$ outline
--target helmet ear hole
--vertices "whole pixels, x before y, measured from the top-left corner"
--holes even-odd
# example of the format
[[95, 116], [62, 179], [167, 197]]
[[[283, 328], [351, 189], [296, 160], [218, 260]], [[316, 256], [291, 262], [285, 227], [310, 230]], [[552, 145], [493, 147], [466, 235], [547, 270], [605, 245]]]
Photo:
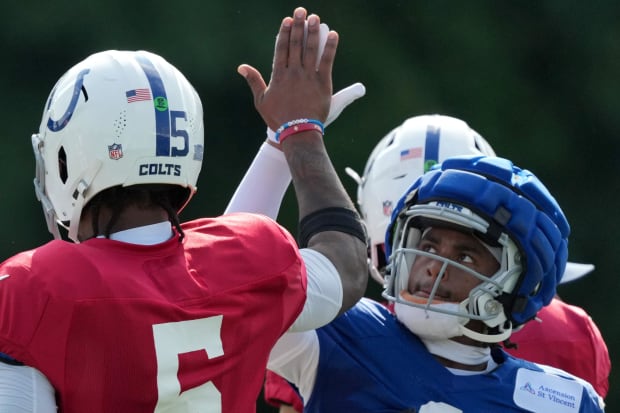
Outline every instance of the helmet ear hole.
[[67, 161], [66, 153], [63, 146], [59, 149], [58, 156], [58, 166], [60, 178], [63, 184], [67, 181], [68, 178]]
[[538, 282], [540, 283], [537, 283], [533, 290], [531, 291], [530, 296], [533, 297], [537, 295], [541, 289], [542, 285], [542, 282]]

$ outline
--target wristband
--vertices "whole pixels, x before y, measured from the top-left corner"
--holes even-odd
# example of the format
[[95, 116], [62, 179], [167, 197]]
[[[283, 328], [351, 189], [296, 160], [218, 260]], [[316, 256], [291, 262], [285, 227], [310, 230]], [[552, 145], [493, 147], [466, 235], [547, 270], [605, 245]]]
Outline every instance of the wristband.
[[315, 130], [319, 132], [323, 135], [323, 131], [319, 125], [314, 124], [310, 123], [305, 123], [307, 124], [296, 125], [292, 127], [285, 129], [279, 136], [279, 142], [280, 144], [288, 137], [294, 134], [302, 132], [311, 130]]
[[285, 123], [281, 126], [275, 131], [275, 140], [277, 144], [281, 143], [283, 139], [293, 134], [309, 130], [315, 130], [319, 131], [323, 136], [324, 132], [324, 126], [322, 122], [314, 119], [300, 118]]

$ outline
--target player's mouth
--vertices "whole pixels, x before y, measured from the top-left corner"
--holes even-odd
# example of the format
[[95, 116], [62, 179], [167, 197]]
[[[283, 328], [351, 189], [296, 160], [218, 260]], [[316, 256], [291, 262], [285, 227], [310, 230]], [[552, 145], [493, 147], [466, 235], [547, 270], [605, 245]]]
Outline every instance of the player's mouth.
[[[400, 293], [401, 298], [406, 301], [417, 304], [425, 305], [429, 304], [429, 299], [431, 296], [430, 291], [419, 290], [412, 294], [405, 290]], [[441, 304], [450, 302], [448, 295], [442, 295], [438, 291], [430, 302], [430, 304]]]

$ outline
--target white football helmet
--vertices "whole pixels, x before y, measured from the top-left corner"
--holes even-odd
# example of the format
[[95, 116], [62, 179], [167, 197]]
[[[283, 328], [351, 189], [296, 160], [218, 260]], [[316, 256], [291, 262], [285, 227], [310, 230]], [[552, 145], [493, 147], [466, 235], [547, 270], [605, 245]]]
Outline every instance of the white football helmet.
[[375, 146], [368, 159], [362, 177], [348, 167], [346, 172], [358, 182], [357, 202], [368, 232], [371, 264], [370, 273], [378, 282], [383, 283], [381, 275], [377, 270], [385, 266], [384, 246], [386, 229], [390, 222], [392, 210], [396, 203], [417, 178], [426, 172], [434, 165], [449, 157], [464, 155], [481, 155], [494, 156], [495, 154], [489, 143], [460, 119], [436, 114], [412, 117], [390, 132]]
[[43, 207], [49, 231], [59, 239], [58, 224], [68, 229], [68, 237], [78, 243], [77, 232], [83, 207], [97, 194], [110, 187], [143, 184], [172, 184], [187, 188], [187, 197], [179, 212], [194, 194], [203, 156], [204, 136], [202, 103], [195, 90], [182, 73], [160, 56], [144, 51], [120, 51], [110, 50], [94, 54], [69, 69], [59, 80], [51, 91], [44, 110], [39, 132], [31, 136], [36, 163], [35, 192]]

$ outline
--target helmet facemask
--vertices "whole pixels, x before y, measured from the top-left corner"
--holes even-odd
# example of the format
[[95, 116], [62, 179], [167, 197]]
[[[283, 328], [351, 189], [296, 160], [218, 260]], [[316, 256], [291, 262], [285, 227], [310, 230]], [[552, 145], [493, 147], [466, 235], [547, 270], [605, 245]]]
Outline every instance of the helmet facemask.
[[[464, 335], [481, 342], [500, 342], [508, 338], [512, 332], [512, 325], [504, 311], [503, 298], [514, 290], [522, 271], [519, 252], [514, 242], [503, 232], [495, 239], [490, 223], [467, 208], [448, 202], [431, 202], [427, 204], [409, 206], [396, 221], [394, 249], [391, 257], [383, 297], [395, 303], [396, 313], [408, 311], [409, 317], [416, 315], [409, 310], [404, 310], [403, 306], [413, 307], [422, 312], [426, 318], [432, 317], [429, 331], [420, 331], [424, 326], [412, 326], [416, 334], [434, 339], [447, 338]], [[492, 274], [484, 275], [465, 265], [434, 253], [417, 248], [426, 230], [434, 227], [442, 227], [473, 235], [483, 245], [494, 245], [495, 255], [500, 267]], [[432, 289], [425, 298], [412, 295], [409, 291], [410, 276], [414, 265], [421, 256], [440, 263], [441, 268], [435, 277]], [[437, 298], [437, 292], [444, 276], [450, 272], [457, 276], [471, 276], [479, 282], [470, 290], [467, 298], [459, 302], [447, 302]], [[476, 331], [467, 326], [474, 319], [484, 325], [483, 332]]]

